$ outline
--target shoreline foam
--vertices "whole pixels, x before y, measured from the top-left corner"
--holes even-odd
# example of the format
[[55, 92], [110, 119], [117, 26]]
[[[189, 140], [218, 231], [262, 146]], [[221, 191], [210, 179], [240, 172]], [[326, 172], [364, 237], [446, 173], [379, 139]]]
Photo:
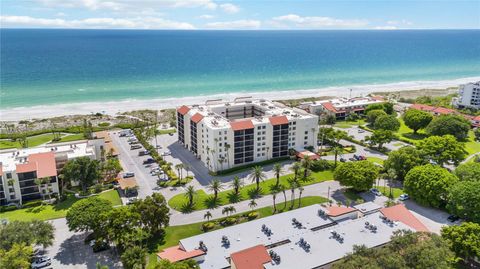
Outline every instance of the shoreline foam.
[[30, 119], [46, 118], [59, 116], [70, 115], [88, 114], [100, 112], [112, 115], [121, 112], [143, 109], [160, 109], [173, 108], [182, 104], [189, 105], [202, 103], [210, 99], [217, 99], [232, 100], [236, 97], [243, 96], [251, 96], [254, 98], [261, 98], [279, 100], [326, 96], [347, 97], [350, 95], [349, 89], [352, 89], [352, 97], [364, 95], [375, 92], [387, 92], [406, 91], [426, 89], [444, 89], [466, 83], [480, 80], [480, 77], [469, 77], [450, 80], [432, 81], [420, 81], [404, 82], [373, 85], [341, 86], [329, 87], [317, 89], [257, 92], [249, 92], [194, 96], [188, 97], [156, 99], [144, 100], [134, 99], [106, 102], [94, 102], [74, 103], [46, 106], [45, 105], [28, 107], [20, 107], [4, 109], [0, 109], [0, 121], [14, 121]]

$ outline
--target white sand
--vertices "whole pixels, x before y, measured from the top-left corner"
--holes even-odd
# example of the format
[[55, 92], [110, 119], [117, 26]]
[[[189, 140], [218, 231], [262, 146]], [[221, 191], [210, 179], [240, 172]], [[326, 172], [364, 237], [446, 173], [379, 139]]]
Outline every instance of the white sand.
[[251, 96], [255, 98], [276, 99], [293, 99], [309, 97], [329, 96], [344, 97], [348, 97], [351, 92], [347, 89], [352, 89], [352, 96], [360, 96], [375, 92], [383, 92], [402, 91], [426, 89], [443, 89], [470, 82], [479, 81], [480, 77], [471, 77], [452, 80], [434, 81], [420, 81], [373, 85], [330, 87], [318, 89], [283, 91], [272, 91], [268, 92], [220, 94], [208, 96], [201, 96], [163, 99], [137, 100], [129, 100], [106, 102], [99, 102], [77, 103], [47, 106], [22, 107], [7, 109], [0, 109], [0, 121], [12, 121], [39, 118], [45, 118], [57, 116], [68, 115], [88, 114], [100, 112], [112, 115], [121, 112], [143, 109], [158, 109], [173, 108], [182, 105], [200, 104], [210, 99], [217, 99], [232, 100], [236, 97], [243, 96]]

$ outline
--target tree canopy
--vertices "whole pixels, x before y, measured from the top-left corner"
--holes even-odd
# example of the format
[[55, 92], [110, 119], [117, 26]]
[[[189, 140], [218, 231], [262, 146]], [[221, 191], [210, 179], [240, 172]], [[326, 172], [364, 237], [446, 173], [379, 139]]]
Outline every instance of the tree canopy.
[[395, 116], [391, 115], [383, 115], [385, 116], [381, 116], [377, 117], [374, 123], [374, 128], [378, 130], [398, 131], [400, 127], [400, 123], [398, 119]]
[[4, 225], [0, 225], [0, 248], [6, 250], [10, 250], [14, 244], [24, 244], [28, 246], [37, 245], [41, 245], [45, 247], [51, 246], [53, 244], [54, 234], [54, 228], [51, 223], [45, 222], [38, 220], [33, 220], [31, 221], [13, 221], [8, 223]]
[[384, 162], [384, 166], [385, 170], [393, 169], [395, 172], [397, 180], [404, 180], [405, 176], [413, 167], [425, 164], [425, 161], [421, 154], [421, 152], [414, 147], [410, 146], [406, 146], [394, 151], [393, 151], [388, 154], [388, 158]]
[[66, 217], [68, 227], [72, 231], [90, 231], [97, 232], [100, 226], [101, 215], [112, 210], [113, 208], [111, 202], [105, 199], [104, 199], [95, 196], [87, 198], [78, 201], [73, 204], [68, 211]]
[[197, 263], [193, 260], [189, 259], [184, 261], [172, 263], [167, 260], [162, 260], [155, 265], [154, 269], [196, 269], [200, 268]]
[[461, 181], [451, 187], [448, 194], [448, 199], [447, 208], [451, 213], [461, 217], [464, 219], [469, 220], [476, 222], [480, 222], [480, 181]]
[[414, 233], [410, 231], [399, 231], [394, 234], [391, 242], [380, 248], [368, 248], [364, 246], [354, 246], [354, 251], [343, 259], [333, 264], [332, 269], [376, 269], [393, 268], [397, 269], [418, 268], [425, 268], [448, 269], [452, 268], [454, 257], [454, 253], [450, 250], [446, 241], [436, 234], [428, 233]]
[[454, 171], [458, 178], [462, 181], [480, 181], [480, 163], [476, 162], [472, 162], [470, 163], [465, 163], [458, 166]]
[[144, 227], [153, 235], [157, 235], [163, 232], [163, 228], [167, 227], [169, 223], [169, 209], [167, 206], [165, 198], [159, 193], [154, 193], [150, 196], [147, 196], [145, 199], [138, 201], [134, 204], [134, 210], [140, 215], [141, 221]]
[[427, 128], [427, 132], [432, 135], [440, 136], [445, 135], [452, 135], [456, 138], [460, 140], [464, 140], [468, 138], [468, 133], [470, 130], [470, 122], [461, 116], [457, 115], [443, 115], [433, 119]]
[[378, 168], [370, 161], [359, 161], [355, 162], [349, 162], [343, 163], [335, 169], [334, 175], [334, 179], [340, 182], [341, 185], [351, 187], [357, 191], [364, 191], [370, 189], [377, 178], [379, 174]]
[[435, 166], [430, 164], [415, 167], [408, 172], [405, 178], [404, 185], [405, 191], [420, 204], [436, 207], [440, 207], [446, 204], [448, 192], [453, 185], [458, 182], [458, 178], [447, 170], [439, 166]]
[[454, 136], [450, 135], [443, 136], [431, 136], [421, 141], [416, 147], [421, 151], [424, 157], [434, 161], [440, 165], [442, 165], [448, 161], [452, 161], [456, 166], [463, 160], [464, 160], [467, 153], [465, 150], [465, 145], [457, 140]]
[[408, 109], [403, 116], [403, 120], [404, 120], [406, 126], [413, 130], [415, 134], [419, 130], [427, 127], [430, 122], [432, 121], [433, 117], [430, 113], [423, 111], [415, 109]]
[[64, 176], [64, 178], [72, 183], [77, 182], [81, 185], [83, 191], [87, 191], [87, 187], [98, 181], [101, 177], [100, 161], [96, 160], [92, 160], [87, 157], [80, 157], [68, 161], [61, 171]]
[[17, 269], [30, 268], [30, 261], [33, 254], [33, 250], [32, 246], [22, 243], [20, 244], [16, 243], [8, 250], [0, 248], [0, 268], [5, 269]]
[[366, 107], [365, 112], [366, 113], [373, 110], [382, 110], [386, 113], [390, 115], [394, 114], [394, 112], [393, 103], [387, 102], [383, 103], [381, 103], [371, 104]]
[[378, 148], [381, 149], [385, 143], [389, 143], [394, 139], [394, 135], [392, 131], [379, 129], [378, 130], [374, 130], [373, 134], [370, 136], [368, 136], [364, 139], [366, 140], [373, 146], [378, 145]]
[[442, 237], [450, 244], [450, 247], [460, 258], [480, 257], [480, 224], [471, 222], [464, 222], [458, 226], [443, 226], [441, 233]]
[[371, 110], [366, 113], [366, 120], [369, 124], [373, 125], [374, 124], [376, 119], [379, 117], [388, 115], [386, 112], [381, 109], [374, 109], [376, 110]]

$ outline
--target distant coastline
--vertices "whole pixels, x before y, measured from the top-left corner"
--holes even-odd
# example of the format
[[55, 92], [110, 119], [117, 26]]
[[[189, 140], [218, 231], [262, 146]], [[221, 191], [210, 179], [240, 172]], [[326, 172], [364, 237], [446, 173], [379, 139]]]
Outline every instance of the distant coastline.
[[197, 96], [143, 100], [128, 99], [123, 101], [101, 102], [86, 102], [47, 106], [43, 105], [39, 106], [9, 108], [7, 109], [0, 109], [0, 117], [1, 121], [13, 121], [46, 118], [68, 115], [84, 115], [98, 112], [113, 115], [122, 112], [143, 109], [166, 109], [175, 107], [184, 104], [188, 105], [202, 103], [210, 99], [217, 99], [232, 100], [237, 97], [244, 96], [251, 96], [254, 98], [263, 98], [275, 100], [286, 99], [291, 99], [328, 96], [335, 97], [348, 97], [350, 93], [349, 89], [352, 89], [351, 96], [361, 96], [376, 92], [388, 92], [409, 91], [425, 89], [445, 89], [458, 86], [461, 84], [480, 80], [480, 76], [477, 77], [472, 77], [449, 80], [427, 81], [418, 81], [370, 85], [358, 85], [331, 87], [316, 89], [293, 90], [285, 91], [251, 92], [246, 92]]

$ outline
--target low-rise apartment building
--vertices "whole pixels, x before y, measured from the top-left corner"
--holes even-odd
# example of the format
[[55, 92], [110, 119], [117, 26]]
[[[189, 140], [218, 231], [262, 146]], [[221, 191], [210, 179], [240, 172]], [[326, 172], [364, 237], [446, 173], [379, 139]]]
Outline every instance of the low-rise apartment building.
[[460, 108], [469, 108], [480, 109], [480, 81], [477, 82], [465, 84], [460, 86], [459, 89], [459, 97], [457, 97], [453, 98], [452, 102], [455, 107]]
[[[48, 144], [44, 146], [22, 149], [9, 149], [0, 151], [0, 205], [5, 205], [11, 203], [16, 203], [20, 204], [27, 201], [40, 199], [48, 195], [59, 193], [58, 174], [67, 161], [79, 157], [88, 157], [92, 159], [100, 159], [103, 151], [104, 143], [104, 139], [95, 139], [95, 140], [71, 142], [67, 143]], [[42, 184], [38, 185], [36, 179], [42, 180]]]
[[372, 104], [381, 103], [385, 102], [383, 98], [378, 96], [373, 96], [371, 97], [365, 97], [345, 98], [333, 99], [325, 101], [311, 102], [301, 105], [306, 108], [307, 108], [309, 112], [318, 115], [322, 114], [333, 115], [338, 119], [344, 119], [350, 114], [363, 114], [367, 106]]
[[298, 108], [291, 108], [279, 103], [265, 100], [252, 100], [248, 98], [238, 98], [231, 102], [224, 102], [220, 100], [208, 101], [204, 105], [182, 106], [177, 109], [177, 119], [178, 141], [182, 144], [207, 166], [210, 171], [218, 171], [234, 167], [275, 158], [288, 157], [289, 149], [302, 150], [306, 147], [317, 148], [318, 116], [310, 114]]
[[357, 205], [361, 209], [333, 206], [327, 208], [317, 204], [287, 212], [179, 240], [178, 246], [167, 248], [157, 254], [159, 260], [164, 259], [174, 262], [190, 259], [197, 261], [201, 269], [216, 268], [249, 269], [253, 268], [264, 269], [309, 269], [313, 268], [326, 269], [352, 251], [355, 245], [364, 245], [369, 248], [380, 247], [390, 242], [392, 236], [398, 230], [428, 231], [425, 225], [419, 220], [402, 204], [386, 208], [379, 208], [371, 204]]

